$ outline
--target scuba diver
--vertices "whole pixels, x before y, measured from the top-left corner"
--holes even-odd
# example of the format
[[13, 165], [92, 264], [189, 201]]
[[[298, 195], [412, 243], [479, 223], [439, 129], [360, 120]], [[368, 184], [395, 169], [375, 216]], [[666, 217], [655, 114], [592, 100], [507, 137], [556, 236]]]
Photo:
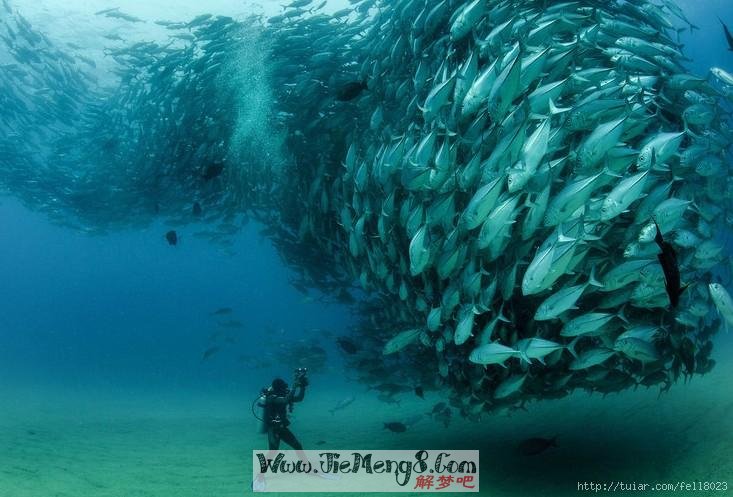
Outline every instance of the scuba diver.
[[[289, 389], [287, 384], [282, 378], [275, 378], [270, 387], [263, 389], [260, 395], [255, 401], [256, 405], [262, 409], [262, 418], [255, 415], [261, 422], [260, 433], [267, 433], [268, 439], [268, 451], [267, 459], [271, 459], [278, 450], [281, 440], [298, 452], [299, 457], [303, 462], [307, 460], [301, 444], [289, 428], [290, 422], [287, 415], [291, 413], [295, 402], [300, 402], [304, 399], [305, 389], [308, 384], [307, 368], [298, 368], [295, 372], [293, 383], [293, 389]], [[253, 483], [253, 490], [265, 490], [264, 475], [260, 473]]]
[[258, 401], [258, 406], [264, 409], [261, 432], [266, 432], [268, 436], [268, 447], [271, 451], [278, 450], [281, 440], [296, 450], [302, 450], [302, 446], [295, 436], [288, 427], [290, 423], [286, 414], [291, 413], [295, 402], [300, 402], [304, 399], [305, 388], [308, 384], [307, 369], [299, 368], [295, 373], [292, 390], [288, 389], [288, 384], [280, 378], [273, 379], [271, 387], [263, 389]]

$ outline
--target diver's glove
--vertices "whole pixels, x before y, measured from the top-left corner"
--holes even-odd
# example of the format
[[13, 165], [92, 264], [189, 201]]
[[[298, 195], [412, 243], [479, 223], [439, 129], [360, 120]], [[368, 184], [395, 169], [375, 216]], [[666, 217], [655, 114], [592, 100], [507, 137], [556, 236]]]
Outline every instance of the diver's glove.
[[306, 376], [302, 376], [299, 381], [299, 385], [303, 387], [303, 388], [307, 386], [309, 383], [309, 381], [307, 377]]

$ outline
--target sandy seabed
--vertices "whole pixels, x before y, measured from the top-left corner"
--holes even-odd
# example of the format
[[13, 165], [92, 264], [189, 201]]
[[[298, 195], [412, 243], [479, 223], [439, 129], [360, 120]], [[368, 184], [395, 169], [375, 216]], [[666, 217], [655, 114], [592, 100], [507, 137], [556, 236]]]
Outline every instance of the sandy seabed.
[[[306, 448], [333, 449], [480, 449], [481, 496], [578, 496], [578, 482], [610, 483], [620, 481], [628, 483], [727, 482], [728, 491], [662, 492], [633, 492], [637, 495], [733, 495], [733, 364], [729, 351], [717, 351], [718, 366], [709, 374], [678, 385], [659, 397], [657, 388], [645, 388], [604, 396], [579, 392], [565, 399], [532, 404], [510, 416], [489, 416], [480, 424], [469, 423], [455, 417], [448, 428], [425, 416], [403, 433], [391, 433], [383, 428], [383, 422], [403, 420], [428, 411], [441, 400], [436, 393], [426, 393], [426, 401], [404, 393], [400, 405], [385, 405], [359, 384], [353, 392], [331, 391], [314, 376], [305, 402], [296, 406], [291, 427]], [[0, 497], [231, 497], [250, 494], [252, 450], [263, 448], [264, 440], [250, 411], [250, 402], [257, 392], [243, 392], [242, 398], [185, 391], [135, 392], [32, 385], [3, 385], [0, 394]], [[533, 457], [518, 455], [516, 445], [526, 437], [557, 435], [558, 447]], [[352, 393], [358, 398], [352, 405], [332, 415], [327, 410]], [[269, 488], [277, 490], [277, 480]]]

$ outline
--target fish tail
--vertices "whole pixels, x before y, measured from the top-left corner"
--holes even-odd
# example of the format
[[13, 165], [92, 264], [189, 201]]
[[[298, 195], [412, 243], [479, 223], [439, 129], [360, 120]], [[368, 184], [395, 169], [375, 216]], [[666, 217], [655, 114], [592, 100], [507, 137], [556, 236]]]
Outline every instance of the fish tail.
[[596, 272], [596, 265], [594, 264], [591, 268], [588, 284], [594, 286], [601, 288], [605, 286], [604, 284], [597, 279]]

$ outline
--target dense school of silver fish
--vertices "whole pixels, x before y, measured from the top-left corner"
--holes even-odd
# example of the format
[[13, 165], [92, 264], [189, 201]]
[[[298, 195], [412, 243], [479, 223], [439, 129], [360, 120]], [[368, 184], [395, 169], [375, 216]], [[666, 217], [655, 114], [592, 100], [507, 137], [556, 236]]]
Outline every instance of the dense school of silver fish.
[[[199, 235], [222, 243], [250, 217], [255, 217], [298, 277], [294, 284], [305, 293], [314, 288], [356, 306], [363, 320], [348, 336], [348, 361], [365, 383], [412, 384], [444, 389], [459, 414], [477, 420], [485, 412], [517, 408], [530, 400], [561, 397], [578, 388], [607, 393], [641, 385], [668, 388], [681, 376], [707, 373], [713, 366], [711, 337], [722, 326], [733, 325], [733, 301], [725, 288], [732, 274], [724, 241], [733, 220], [733, 181], [729, 178], [733, 76], [718, 67], [703, 75], [688, 74], [678, 36], [689, 24], [673, 1], [361, 0], [331, 15], [310, 0], [294, 0], [277, 17], [237, 20], [205, 14], [187, 23], [156, 21], [172, 32], [169, 44], [115, 42], [106, 52], [118, 65], [119, 86], [111, 89], [95, 83], [88, 58], [59, 50], [4, 0], [0, 34], [10, 51], [1, 55], [0, 186], [56, 220], [93, 231], [165, 217], [176, 227], [201, 220], [216, 227]], [[662, 246], [671, 247], [682, 286], [673, 290], [659, 254]], [[117, 8], [100, 13], [131, 23]]]

